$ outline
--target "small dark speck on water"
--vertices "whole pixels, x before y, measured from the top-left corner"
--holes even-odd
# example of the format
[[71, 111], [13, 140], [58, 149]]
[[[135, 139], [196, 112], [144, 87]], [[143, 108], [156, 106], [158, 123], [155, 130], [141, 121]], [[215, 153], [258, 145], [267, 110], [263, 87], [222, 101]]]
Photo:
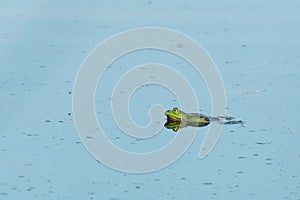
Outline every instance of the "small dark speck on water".
[[184, 177], [182, 177], [181, 180], [186, 180], [186, 178]]
[[3, 192], [1, 192], [1, 195], [6, 195], [4, 196], [9, 195], [7, 193]]
[[68, 91], [68, 94], [72, 94], [71, 90], [69, 93]]
[[27, 133], [23, 132], [21, 133], [27, 136], [32, 136], [32, 134]]
[[57, 122], [62, 123], [65, 121], [60, 120]]
[[256, 142], [256, 144], [262, 145], [269, 144], [271, 143], [262, 142], [258, 141], [260, 142]]
[[267, 162], [266, 165], [272, 165], [272, 162]]
[[137, 186], [134, 188], [139, 189], [140, 189], [140, 186]]
[[51, 122], [51, 120], [45, 120], [45, 122]]
[[27, 191], [31, 191], [35, 188], [33, 187], [31, 187], [27, 189]]
[[204, 182], [203, 185], [212, 185], [214, 183], [210, 182]]

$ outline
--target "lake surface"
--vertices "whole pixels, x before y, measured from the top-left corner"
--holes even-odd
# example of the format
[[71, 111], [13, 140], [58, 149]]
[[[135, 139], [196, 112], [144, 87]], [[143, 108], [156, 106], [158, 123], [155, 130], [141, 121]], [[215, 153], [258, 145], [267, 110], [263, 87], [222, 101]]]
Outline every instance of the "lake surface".
[[[130, 3], [119, 1], [93, 1], [85, 2], [76, 0], [71, 2], [49, 1], [34, 1], [2, 2], [0, 8], [0, 103], [1, 107], [0, 144], [0, 199], [156, 199], [300, 199], [300, 126], [298, 115], [300, 96], [299, 92], [300, 52], [300, 1], [252, 1], [242, 2], [233, 0], [208, 2], [202, 1], [134, 1]], [[207, 131], [208, 127], [199, 128], [194, 142], [178, 160], [165, 168], [151, 173], [133, 174], [114, 170], [100, 163], [86, 150], [79, 137], [73, 120], [72, 101], [73, 86], [80, 66], [92, 50], [101, 42], [113, 35], [129, 29], [152, 26], [172, 29], [186, 34], [202, 45], [213, 59], [218, 68], [226, 90], [227, 104], [226, 113], [246, 121], [246, 128], [238, 125], [225, 126], [217, 145], [205, 159], [198, 159], [198, 152]], [[97, 117], [111, 142], [128, 151], [144, 153], [162, 148], [179, 134], [163, 128], [164, 121], [157, 122], [162, 128], [159, 134], [150, 139], [138, 140], [123, 133], [118, 127], [114, 120], [111, 107], [113, 89], [122, 75], [135, 66], [145, 63], [154, 62], [173, 67], [189, 81], [196, 93], [200, 109], [195, 111], [210, 115], [211, 111], [210, 95], [203, 80], [188, 62], [171, 53], [155, 50], [145, 50], [128, 54], [115, 61], [103, 74], [96, 91], [95, 106]], [[133, 120], [139, 125], [146, 125], [149, 121], [148, 111], [153, 104], [161, 104], [165, 110], [180, 106], [180, 100], [166, 88], [153, 83], [136, 90], [129, 103], [129, 109]], [[191, 127], [182, 130], [196, 130]]]

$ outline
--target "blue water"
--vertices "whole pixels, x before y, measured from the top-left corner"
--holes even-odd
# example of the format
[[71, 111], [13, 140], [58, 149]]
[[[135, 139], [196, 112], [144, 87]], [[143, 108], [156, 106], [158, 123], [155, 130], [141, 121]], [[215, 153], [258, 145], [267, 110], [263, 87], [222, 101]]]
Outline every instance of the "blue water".
[[[134, 1], [130, 3], [122, 1], [101, 1], [74, 1], [70, 2], [52, 1], [36, 1], [0, 2], [0, 13], [0, 121], [0, 199], [182, 199], [300, 199], [300, 160], [298, 107], [300, 98], [299, 92], [300, 52], [300, 1], [210, 1]], [[208, 127], [199, 129], [197, 137], [186, 153], [173, 164], [159, 171], [146, 174], [129, 174], [113, 170], [98, 162], [89, 154], [81, 143], [72, 120], [72, 90], [76, 75], [82, 62], [96, 45], [112, 35], [128, 29], [149, 26], [170, 28], [187, 34], [201, 44], [213, 58], [222, 76], [227, 94], [227, 113], [246, 121], [246, 127], [234, 126], [226, 126], [218, 143], [209, 156], [201, 161], [196, 157]], [[96, 109], [102, 112], [98, 117], [106, 122], [103, 128], [109, 132], [108, 138], [118, 138], [112, 141], [117, 145], [130, 151], [147, 152], [161, 147], [173, 138], [175, 134], [171, 131], [163, 129], [160, 135], [148, 141], [139, 141], [122, 134], [113, 121], [110, 108], [110, 92], [119, 77], [131, 67], [151, 60], [172, 66], [186, 77], [197, 92], [202, 112], [210, 114], [209, 95], [202, 79], [195, 74], [189, 65], [175, 56], [157, 51], [148, 51], [143, 53], [138, 52], [118, 60], [111, 69], [106, 72], [96, 94]], [[178, 105], [178, 100], [165, 88], [152, 85], [136, 92], [130, 103], [132, 118], [140, 125], [146, 125], [149, 106], [159, 103], [168, 109]]]

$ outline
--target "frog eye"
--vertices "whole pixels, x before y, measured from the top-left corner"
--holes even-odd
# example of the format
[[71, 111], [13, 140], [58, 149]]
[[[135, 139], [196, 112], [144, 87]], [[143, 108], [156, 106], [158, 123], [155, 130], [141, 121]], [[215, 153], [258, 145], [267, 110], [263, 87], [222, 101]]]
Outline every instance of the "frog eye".
[[176, 114], [178, 114], [179, 113], [178, 108], [173, 108], [173, 112]]

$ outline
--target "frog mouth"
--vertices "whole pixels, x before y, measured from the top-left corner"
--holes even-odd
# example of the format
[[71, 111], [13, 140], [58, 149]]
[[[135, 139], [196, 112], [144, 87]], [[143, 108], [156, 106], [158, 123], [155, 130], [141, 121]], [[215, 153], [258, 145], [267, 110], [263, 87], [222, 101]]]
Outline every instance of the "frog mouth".
[[180, 122], [181, 121], [180, 118], [178, 118], [171, 116], [167, 115], [167, 120], [169, 121]]

